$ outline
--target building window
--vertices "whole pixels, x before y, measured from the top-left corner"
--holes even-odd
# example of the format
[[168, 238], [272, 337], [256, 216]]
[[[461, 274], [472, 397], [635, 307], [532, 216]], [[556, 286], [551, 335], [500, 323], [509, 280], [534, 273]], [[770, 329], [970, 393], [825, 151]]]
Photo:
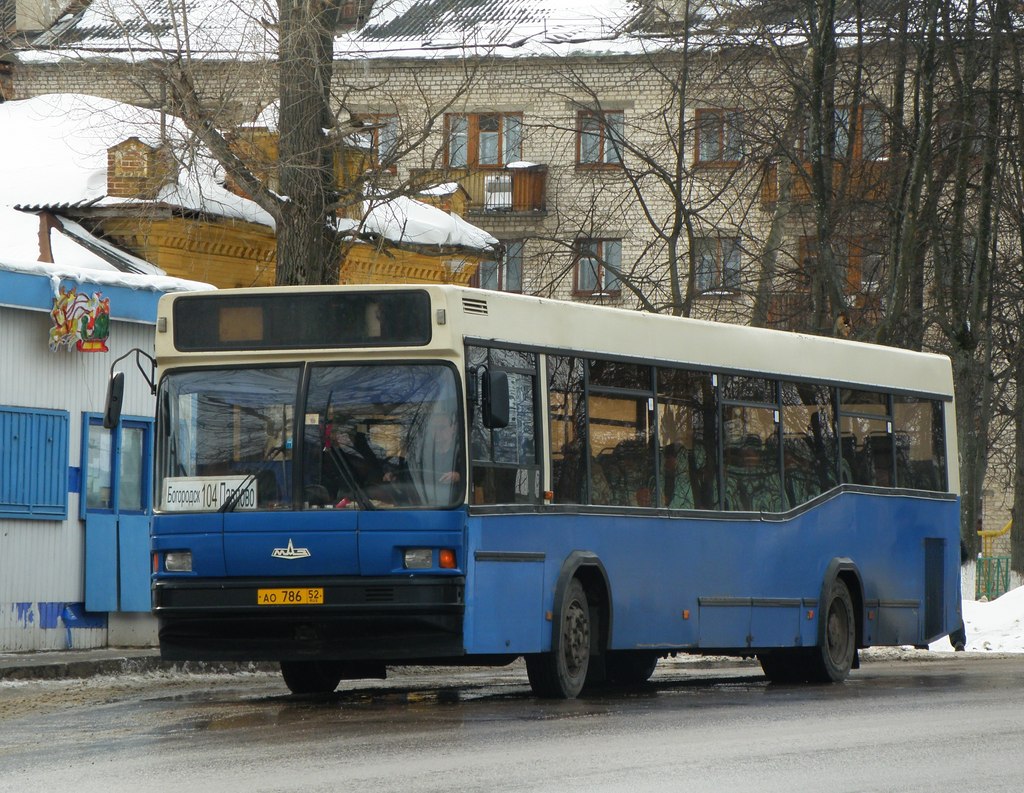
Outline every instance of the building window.
[[453, 168], [476, 167], [501, 167], [522, 159], [522, 133], [523, 121], [521, 113], [487, 114], [450, 114], [446, 116], [447, 134], [446, 159], [448, 166]]
[[399, 135], [399, 117], [394, 114], [372, 114], [359, 116], [355, 119], [365, 126], [361, 132], [365, 143], [370, 149], [372, 166], [392, 172], [396, 170], [397, 151]]
[[483, 261], [480, 265], [474, 280], [474, 285], [480, 288], [511, 292], [522, 292], [522, 274], [524, 241], [504, 241], [502, 256], [500, 260]]
[[589, 166], [621, 166], [623, 161], [624, 125], [624, 113], [620, 111], [609, 111], [601, 112], [581, 111], [577, 118], [577, 164]]
[[575, 276], [574, 293], [581, 296], [619, 296], [621, 289], [621, 240], [603, 240], [585, 239], [577, 241], [576, 248]]
[[[877, 238], [866, 238], [848, 240], [838, 240], [833, 243], [834, 262], [837, 272], [846, 294], [877, 291], [885, 275], [886, 249], [883, 241]], [[818, 247], [816, 237], [802, 237], [800, 241], [801, 267], [802, 280], [806, 289], [809, 285], [811, 274], [818, 265]]]
[[720, 290], [725, 291], [738, 291], [740, 286], [741, 247], [739, 237], [701, 237], [694, 240], [694, 252], [695, 284], [697, 291], [702, 293]]
[[743, 154], [743, 112], [739, 110], [700, 109], [696, 110], [696, 162], [701, 163], [734, 163], [739, 161]]
[[[845, 159], [848, 155], [855, 160], [883, 160], [888, 158], [887, 137], [885, 117], [880, 107], [859, 107], [855, 116], [851, 107], [837, 107], [834, 114], [835, 124], [833, 144], [834, 158]], [[809, 159], [810, 153], [808, 131], [805, 127], [801, 136], [801, 154], [804, 159]], [[858, 119], [855, 129], [852, 124], [854, 118]], [[851, 147], [851, 132], [854, 138]]]
[[66, 518], [67, 513], [69, 434], [69, 414], [65, 411], [12, 408], [0, 408], [0, 444], [6, 464], [0, 467], [0, 518], [13, 518], [53, 520]]

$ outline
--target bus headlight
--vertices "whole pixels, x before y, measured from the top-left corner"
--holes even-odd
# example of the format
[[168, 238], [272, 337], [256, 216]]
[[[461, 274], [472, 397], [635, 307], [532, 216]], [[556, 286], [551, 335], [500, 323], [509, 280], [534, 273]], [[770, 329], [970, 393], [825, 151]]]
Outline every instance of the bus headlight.
[[433, 567], [433, 551], [429, 548], [411, 548], [405, 550], [403, 560], [405, 569], [427, 569]]
[[190, 551], [173, 551], [167, 552], [164, 556], [164, 567], [167, 572], [192, 572], [192, 555]]

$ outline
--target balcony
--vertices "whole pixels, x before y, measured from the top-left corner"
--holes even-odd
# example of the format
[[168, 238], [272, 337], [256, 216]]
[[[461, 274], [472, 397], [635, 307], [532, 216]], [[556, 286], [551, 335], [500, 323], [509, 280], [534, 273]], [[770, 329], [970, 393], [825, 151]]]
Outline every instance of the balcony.
[[[889, 195], [893, 164], [888, 160], [854, 160], [849, 163], [833, 163], [832, 186], [834, 198], [856, 203], [873, 203], [885, 200]], [[811, 163], [802, 163], [799, 167], [793, 164], [784, 165], [792, 182], [790, 197], [795, 204], [809, 204], [813, 199], [812, 185], [809, 178]], [[761, 199], [763, 204], [772, 205], [778, 200], [780, 189], [779, 165], [771, 164], [765, 168], [761, 188]]]
[[[784, 291], [770, 295], [769, 301], [767, 326], [773, 328], [783, 330], [814, 333], [818, 330], [812, 327], [813, 307], [810, 293], [802, 290]], [[882, 320], [885, 308], [882, 296], [876, 291], [862, 291], [846, 295], [847, 303], [845, 311], [856, 334], [859, 329], [872, 327]]]
[[487, 169], [465, 168], [443, 170], [439, 169], [413, 169], [410, 175], [413, 183], [424, 188], [450, 182], [457, 182], [464, 192], [465, 207], [452, 205], [451, 210], [473, 214], [525, 213], [546, 213], [546, 188], [548, 165], [525, 165], [524, 166]]

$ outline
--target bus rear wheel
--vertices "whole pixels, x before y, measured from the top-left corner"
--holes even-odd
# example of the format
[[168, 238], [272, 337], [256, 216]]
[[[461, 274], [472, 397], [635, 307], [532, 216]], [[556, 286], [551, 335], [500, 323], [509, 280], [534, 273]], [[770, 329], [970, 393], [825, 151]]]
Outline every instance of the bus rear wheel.
[[343, 676], [343, 669], [339, 663], [330, 661], [281, 661], [280, 666], [283, 678], [286, 685], [293, 694], [330, 694], [336, 689]]
[[832, 583], [824, 603], [825, 609], [819, 616], [824, 622], [821, 642], [811, 653], [808, 666], [808, 679], [812, 682], [841, 682], [848, 677], [856, 656], [856, 624], [852, 599], [848, 588], [845, 582], [837, 578]]
[[587, 596], [579, 579], [574, 578], [568, 586], [563, 596], [559, 629], [554, 635], [551, 652], [529, 655], [525, 657], [529, 681], [535, 694], [541, 697], [567, 699], [575, 698], [581, 692], [586, 680], [590, 659], [592, 627]]

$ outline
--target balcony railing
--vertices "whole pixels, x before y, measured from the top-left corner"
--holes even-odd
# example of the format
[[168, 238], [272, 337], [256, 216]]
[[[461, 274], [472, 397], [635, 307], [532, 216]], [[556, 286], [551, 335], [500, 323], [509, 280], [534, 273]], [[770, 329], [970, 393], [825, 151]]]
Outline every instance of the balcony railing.
[[[802, 290], [776, 292], [770, 296], [768, 312], [768, 326], [773, 328], [794, 331], [815, 332], [810, 324], [813, 314], [813, 306], [810, 293]], [[875, 326], [884, 316], [884, 305], [880, 293], [873, 291], [865, 291], [847, 295], [847, 305], [844, 310], [855, 332], [861, 328]]]
[[[849, 201], [871, 203], [885, 200], [889, 193], [892, 164], [889, 160], [854, 160], [849, 163], [833, 163], [832, 190], [836, 198], [842, 197]], [[799, 167], [793, 164], [783, 166], [792, 182], [790, 195], [792, 202], [805, 205], [813, 200], [813, 192], [810, 177], [810, 163], [804, 163]], [[780, 192], [780, 166], [772, 164], [765, 168], [761, 189], [761, 199], [764, 204], [775, 204]]]
[[528, 165], [530, 166], [487, 169], [473, 169], [463, 168], [443, 170], [415, 169], [410, 173], [413, 181], [425, 188], [448, 182], [458, 182], [466, 193], [466, 211], [476, 213], [526, 213], [546, 211], [546, 186], [548, 169], [547, 165]]

